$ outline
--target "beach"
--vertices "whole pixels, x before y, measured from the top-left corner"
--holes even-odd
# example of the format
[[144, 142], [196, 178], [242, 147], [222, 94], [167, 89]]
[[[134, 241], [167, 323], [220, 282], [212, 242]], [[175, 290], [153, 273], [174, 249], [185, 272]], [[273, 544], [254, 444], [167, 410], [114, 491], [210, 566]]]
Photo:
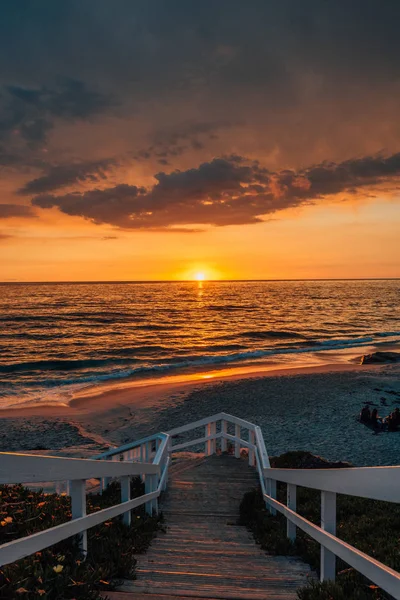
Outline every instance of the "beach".
[[97, 387], [76, 396], [66, 405], [29, 406], [1, 411], [0, 451], [15, 451], [68, 456], [93, 456], [111, 446], [116, 446], [159, 431], [165, 431], [192, 421], [223, 411], [258, 424], [263, 432], [268, 451], [271, 456], [294, 450], [306, 450], [331, 460], [346, 460], [358, 466], [399, 464], [400, 433], [381, 433], [377, 435], [357, 421], [357, 416], [366, 401], [384, 417], [400, 404], [400, 364], [366, 365], [342, 363], [289, 369], [214, 371], [154, 380], [128, 382], [119, 386]]

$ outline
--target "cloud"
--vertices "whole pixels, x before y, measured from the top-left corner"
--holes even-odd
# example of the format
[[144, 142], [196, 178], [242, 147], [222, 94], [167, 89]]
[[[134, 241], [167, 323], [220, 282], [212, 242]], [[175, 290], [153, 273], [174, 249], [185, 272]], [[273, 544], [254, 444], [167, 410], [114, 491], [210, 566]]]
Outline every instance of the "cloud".
[[91, 89], [82, 81], [67, 78], [56, 86], [42, 86], [35, 88], [12, 85], [4, 85], [0, 91], [0, 108], [1, 112], [0, 125], [0, 140], [6, 141], [12, 138], [21, 138], [31, 147], [45, 142], [49, 132], [54, 126], [55, 119], [74, 120], [81, 120], [90, 118], [104, 111], [115, 103], [110, 96]]
[[88, 161], [64, 165], [50, 166], [46, 174], [42, 176], [27, 182], [18, 192], [21, 195], [41, 194], [79, 183], [95, 182], [106, 179], [110, 167], [115, 164], [115, 160], [110, 159], [95, 161]]
[[164, 165], [170, 164], [167, 158], [173, 158], [178, 157], [190, 150], [201, 150], [205, 148], [206, 141], [212, 139], [214, 140], [219, 138], [218, 132], [223, 129], [229, 129], [239, 124], [225, 120], [219, 121], [199, 121], [195, 122], [191, 121], [184, 122], [173, 126], [163, 128], [154, 134], [152, 142], [148, 147], [133, 154], [134, 160], [140, 161], [147, 160], [153, 157], [157, 158], [158, 163]]
[[12, 204], [8, 204], [4, 203], [0, 205], [0, 219], [13, 218], [13, 217], [30, 218], [37, 216], [31, 206]]
[[287, 170], [273, 172], [263, 167], [256, 161], [251, 162], [239, 156], [216, 158], [187, 171], [160, 172], [155, 175], [156, 184], [150, 189], [124, 184], [102, 190], [97, 189], [58, 196], [46, 194], [33, 198], [32, 205], [44, 208], [58, 207], [61, 211], [69, 215], [81, 216], [95, 223], [105, 223], [123, 228], [152, 229], [179, 227], [196, 224], [220, 226], [257, 223], [266, 215], [342, 193], [366, 193], [370, 187], [384, 184], [392, 188], [396, 185], [400, 174], [400, 153], [386, 157], [379, 155], [353, 159], [341, 163], [325, 162], [299, 171]]

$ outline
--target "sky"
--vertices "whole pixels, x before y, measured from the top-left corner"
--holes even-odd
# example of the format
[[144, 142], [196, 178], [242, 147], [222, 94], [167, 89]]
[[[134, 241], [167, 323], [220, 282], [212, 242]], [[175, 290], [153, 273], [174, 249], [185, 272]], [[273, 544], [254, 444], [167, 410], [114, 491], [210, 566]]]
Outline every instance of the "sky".
[[400, 3], [396, 0], [247, 0], [94, 0], [59, 2], [52, 0], [4, 0], [0, 5], [0, 281], [164, 280], [191, 279], [202, 275], [207, 279], [267, 279], [400, 277], [400, 35]]

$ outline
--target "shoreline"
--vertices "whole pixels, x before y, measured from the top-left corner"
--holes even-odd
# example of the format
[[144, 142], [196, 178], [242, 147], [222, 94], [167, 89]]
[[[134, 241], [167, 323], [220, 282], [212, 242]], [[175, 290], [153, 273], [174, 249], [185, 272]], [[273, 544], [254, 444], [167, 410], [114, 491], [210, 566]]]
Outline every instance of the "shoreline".
[[0, 418], [39, 416], [44, 418], [54, 416], [74, 416], [92, 413], [106, 412], [121, 405], [134, 404], [139, 401], [142, 407], [146, 407], [153, 403], [157, 403], [172, 393], [182, 392], [189, 393], [196, 387], [208, 387], [221, 382], [279, 377], [299, 375], [307, 375], [340, 372], [368, 371], [382, 368], [383, 365], [364, 365], [347, 362], [328, 363], [298, 366], [266, 365], [251, 365], [221, 369], [151, 378], [92, 386], [88, 389], [78, 391], [67, 404], [55, 403], [24, 405], [0, 409]]
[[347, 460], [358, 466], [398, 464], [398, 447], [400, 432], [376, 434], [358, 422], [357, 417], [364, 404], [377, 407], [383, 417], [400, 405], [400, 363], [371, 365], [342, 363], [264, 370], [214, 372], [170, 378], [124, 385], [116, 389], [98, 389], [75, 398], [70, 406], [26, 407], [0, 412], [1, 421], [0, 446], [2, 451], [23, 452], [75, 457], [91, 457], [111, 447], [115, 447], [160, 431], [166, 431], [220, 412], [228, 413], [260, 425], [271, 457], [290, 451], [305, 450], [330, 460]]

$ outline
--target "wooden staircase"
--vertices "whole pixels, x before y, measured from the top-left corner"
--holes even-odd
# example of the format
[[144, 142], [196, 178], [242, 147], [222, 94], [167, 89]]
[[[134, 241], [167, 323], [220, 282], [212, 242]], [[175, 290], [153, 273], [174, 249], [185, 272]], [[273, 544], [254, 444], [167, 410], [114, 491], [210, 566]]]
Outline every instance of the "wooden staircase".
[[309, 566], [294, 558], [267, 555], [256, 543], [245, 527], [238, 526], [239, 506], [244, 493], [258, 484], [256, 470], [249, 467], [246, 460], [239, 460], [225, 454], [179, 460], [171, 465], [168, 490], [161, 502], [166, 524], [166, 533], [159, 533], [146, 554], [137, 556], [137, 580], [127, 581], [120, 588], [120, 592], [108, 593], [111, 600], [126, 600], [137, 598], [158, 600], [194, 598], [249, 600], [290, 600], [296, 598], [296, 589], [306, 583], [310, 570]]

